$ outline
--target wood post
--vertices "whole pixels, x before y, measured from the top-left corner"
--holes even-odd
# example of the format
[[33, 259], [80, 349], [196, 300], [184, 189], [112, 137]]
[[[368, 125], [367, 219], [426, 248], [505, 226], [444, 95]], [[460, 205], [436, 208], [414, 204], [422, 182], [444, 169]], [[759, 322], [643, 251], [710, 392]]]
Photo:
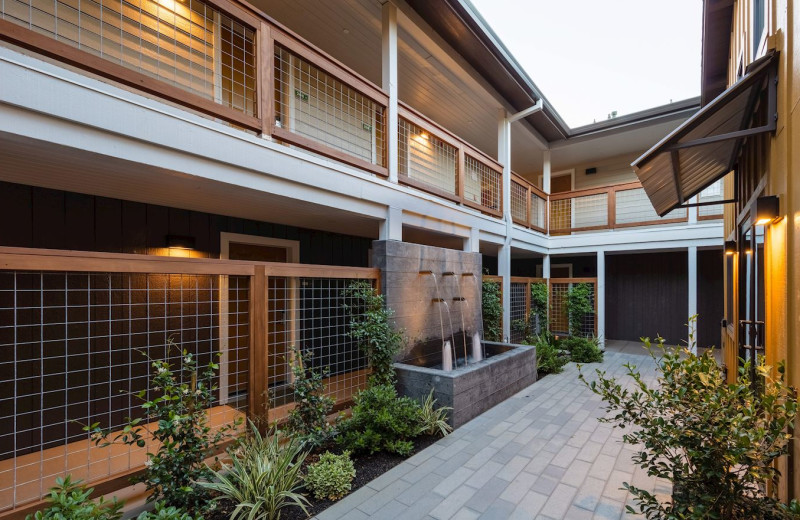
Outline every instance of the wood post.
[[258, 417], [262, 417], [266, 419], [268, 408], [267, 392], [268, 326], [268, 279], [265, 266], [256, 266], [254, 274], [251, 278], [250, 291], [250, 358], [248, 398], [248, 416], [256, 422]]

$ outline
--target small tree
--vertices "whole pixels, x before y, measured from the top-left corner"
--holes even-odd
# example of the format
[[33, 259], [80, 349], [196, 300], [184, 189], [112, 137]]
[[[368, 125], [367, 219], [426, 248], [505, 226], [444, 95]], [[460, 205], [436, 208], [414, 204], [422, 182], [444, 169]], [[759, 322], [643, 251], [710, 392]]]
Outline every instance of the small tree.
[[586, 315], [594, 312], [594, 307], [592, 298], [593, 288], [591, 284], [587, 283], [579, 283], [572, 286], [567, 293], [566, 306], [566, 310], [568, 314], [569, 326], [569, 334], [572, 336], [579, 336], [583, 335], [583, 324]]
[[371, 284], [365, 281], [354, 281], [345, 291], [345, 297], [354, 300], [355, 304], [343, 306], [350, 312], [349, 335], [358, 342], [359, 347], [365, 354], [372, 373], [369, 384], [375, 385], [394, 384], [395, 378], [395, 373], [393, 365], [394, 357], [400, 349], [403, 339], [402, 334], [394, 329], [390, 321], [393, 311], [385, 307], [384, 297], [376, 293]]
[[499, 283], [490, 281], [483, 281], [482, 286], [482, 304], [483, 326], [484, 339], [488, 341], [502, 341], [502, 321], [503, 313], [501, 297], [501, 288]]
[[671, 480], [673, 484], [672, 500], [663, 500], [647, 491], [627, 483], [622, 484], [633, 496], [641, 512], [649, 519], [773, 519], [796, 518], [774, 495], [779, 474], [773, 462], [788, 451], [789, 431], [797, 413], [797, 400], [792, 391], [783, 381], [782, 370], [778, 379], [773, 379], [771, 368], [760, 364], [757, 371], [763, 382], [758, 392], [754, 390], [750, 380], [748, 362], [740, 368], [736, 382], [728, 385], [710, 350], [698, 357], [686, 349], [667, 349], [662, 338], [658, 338], [654, 347], [648, 339], [643, 340], [660, 374], [653, 385], [645, 381], [636, 366], [626, 365], [627, 374], [633, 381], [633, 388], [629, 390], [613, 378], [607, 378], [604, 371], [597, 370], [597, 380], [589, 382], [581, 372], [580, 379], [607, 402], [607, 409], [614, 415], [601, 420], [623, 427], [634, 426], [623, 437], [624, 441], [640, 448], [632, 460], [651, 476]]
[[290, 430], [304, 438], [310, 445], [315, 446], [322, 444], [326, 441], [331, 431], [326, 418], [333, 411], [334, 400], [324, 394], [323, 372], [316, 371], [305, 365], [310, 354], [304, 355], [296, 348], [292, 347], [294, 362], [292, 366], [292, 372], [294, 377], [293, 388], [295, 407], [289, 412], [287, 425]]

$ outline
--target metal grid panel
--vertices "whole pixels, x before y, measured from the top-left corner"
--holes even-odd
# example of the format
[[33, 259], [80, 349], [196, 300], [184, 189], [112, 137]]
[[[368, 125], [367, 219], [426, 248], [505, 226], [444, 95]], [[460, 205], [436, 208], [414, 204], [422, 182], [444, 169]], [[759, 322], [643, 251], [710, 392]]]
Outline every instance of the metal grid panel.
[[[702, 203], [720, 201], [724, 199], [723, 188], [724, 183], [723, 179], [720, 179], [701, 192], [698, 196], [697, 202]], [[724, 211], [724, 205], [720, 204], [718, 205], [700, 206], [697, 208], [698, 216], [722, 216]]]
[[546, 200], [531, 192], [531, 225], [537, 227], [544, 229], [546, 224], [546, 206], [547, 208]]
[[139, 72], [147, 74], [252, 116], [257, 115], [255, 32], [200, 0], [187, 0], [179, 2], [147, 0], [4, 0], [0, 4], [0, 17]]
[[572, 228], [579, 228], [601, 226], [608, 226], [608, 193], [602, 193], [600, 194], [576, 197], [572, 199]]
[[398, 168], [400, 174], [453, 195], [457, 195], [457, 172], [458, 150], [437, 138], [416, 125], [400, 117], [398, 134], [399, 148]]
[[[140, 401], [132, 395], [144, 389], [147, 400], [156, 397], [151, 387], [151, 360], [171, 360], [177, 368], [183, 358], [178, 348], [168, 349], [168, 338], [197, 357], [199, 368], [207, 366], [223, 345], [225, 349], [215, 406], [208, 413], [212, 424], [228, 423], [246, 403], [249, 330], [248, 315], [248, 278], [210, 276], [206, 275], [0, 271], [0, 466], [0, 508], [13, 507], [39, 498], [53, 485], [55, 477], [68, 473], [91, 482], [142, 465], [151, 446], [133, 449], [126, 446], [95, 447], [81, 427], [98, 421], [103, 428], [118, 429], [126, 424], [126, 417], [143, 417]], [[227, 314], [221, 316], [220, 294], [228, 294]]]
[[351, 315], [347, 308], [358, 308], [358, 302], [347, 294], [353, 279], [320, 278], [269, 277], [268, 296], [268, 384], [270, 419], [275, 420], [284, 417], [293, 398], [292, 381], [293, 347], [301, 352], [307, 367], [320, 372], [325, 376], [325, 391], [340, 403], [349, 401], [357, 391], [365, 388], [367, 377], [367, 359], [357, 343], [349, 336]]
[[526, 338], [529, 326], [528, 307], [527, 303], [528, 291], [528, 284], [524, 282], [511, 282], [511, 307], [510, 311], [511, 327], [511, 341], [518, 344]]
[[[615, 216], [617, 224], [623, 224], [649, 222], [656, 222], [662, 219], [656, 213], [646, 193], [643, 188], [637, 188], [635, 189], [620, 191], [616, 192], [616, 212]], [[676, 209], [666, 215], [663, 219], [674, 219], [686, 217], [686, 209]]]
[[501, 191], [502, 175], [476, 159], [466, 154], [465, 159], [464, 194], [465, 199], [472, 202], [493, 210], [500, 211]]
[[[563, 282], [551, 281], [550, 288], [550, 329], [554, 334], [569, 335], [569, 317], [567, 301], [568, 294], [575, 284], [572, 282]], [[588, 337], [595, 334], [596, 315], [596, 311], [594, 312], [585, 314], [582, 321], [581, 334]], [[596, 283], [589, 283], [592, 289], [590, 296], [592, 306], [596, 309], [595, 301], [596, 287]]]
[[275, 83], [276, 125], [335, 149], [380, 166], [385, 166], [384, 141], [385, 129], [383, 113], [384, 109], [374, 101], [355, 90], [281, 46], [275, 46]]
[[519, 220], [528, 223], [528, 208], [527, 199], [528, 189], [523, 185], [513, 180], [511, 182], [511, 209], [512, 217]]

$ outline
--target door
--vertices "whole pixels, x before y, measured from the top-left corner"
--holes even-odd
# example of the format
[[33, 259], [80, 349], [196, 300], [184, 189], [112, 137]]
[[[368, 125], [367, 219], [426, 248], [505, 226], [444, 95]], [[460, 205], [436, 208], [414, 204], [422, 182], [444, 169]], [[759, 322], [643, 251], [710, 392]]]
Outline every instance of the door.
[[[572, 222], [572, 203], [571, 199], [561, 199], [563, 200], [551, 201], [550, 218], [550, 229], [562, 230], [571, 228]], [[572, 174], [567, 174], [554, 177], [551, 180], [551, 193], [554, 194], [572, 191]], [[569, 234], [569, 232], [551, 233], [553, 235], [562, 235]]]
[[743, 227], [740, 233], [739, 246], [739, 358], [751, 361], [750, 373], [752, 381], [756, 382], [756, 365], [764, 354], [764, 318], [765, 314], [764, 301], [764, 226]]

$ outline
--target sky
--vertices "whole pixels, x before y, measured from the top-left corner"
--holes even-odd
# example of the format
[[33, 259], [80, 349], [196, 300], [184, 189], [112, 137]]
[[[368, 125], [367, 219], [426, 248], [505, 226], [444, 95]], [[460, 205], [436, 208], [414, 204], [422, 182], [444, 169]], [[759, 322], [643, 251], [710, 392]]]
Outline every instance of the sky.
[[672, 0], [665, 2], [650, 0], [470, 0], [473, 4], [569, 126], [574, 127], [606, 119], [613, 110], [622, 115], [697, 96], [700, 92], [701, 36], [702, 0]]

